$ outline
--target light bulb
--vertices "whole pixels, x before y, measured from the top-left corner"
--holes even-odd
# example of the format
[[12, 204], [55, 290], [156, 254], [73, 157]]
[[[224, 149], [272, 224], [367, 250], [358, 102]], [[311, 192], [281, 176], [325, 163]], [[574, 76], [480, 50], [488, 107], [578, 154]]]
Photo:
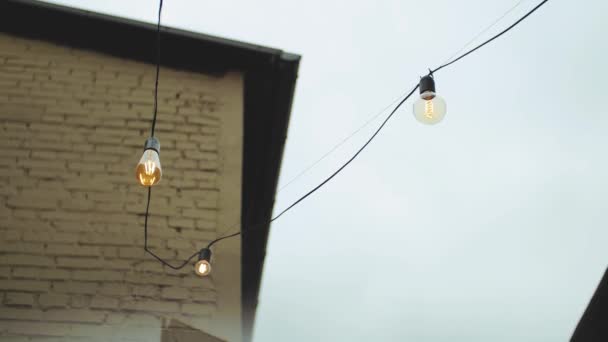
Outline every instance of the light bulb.
[[162, 176], [162, 172], [159, 155], [160, 146], [158, 140], [154, 138], [149, 138], [146, 142], [143, 154], [136, 168], [136, 177], [139, 183], [144, 186], [149, 187], [153, 186], [159, 182]]
[[432, 125], [442, 121], [445, 116], [447, 108], [446, 102], [440, 97], [435, 94], [435, 84], [432, 76], [424, 76], [420, 82], [420, 99], [414, 103], [413, 108], [415, 118], [420, 122], [425, 124]]
[[211, 271], [211, 267], [210, 263], [206, 260], [199, 260], [195, 265], [195, 273], [199, 276], [207, 276]]
[[432, 99], [426, 99], [422, 98], [418, 100], [414, 103], [414, 115], [417, 120], [422, 123], [431, 125], [442, 121], [445, 116], [446, 112], [446, 105], [445, 101], [441, 98], [435, 95]]
[[196, 262], [195, 267], [195, 273], [199, 276], [203, 277], [209, 275], [211, 271], [211, 265], [210, 263], [211, 253], [210, 249], [206, 248], [203, 248], [199, 253], [199, 260]]

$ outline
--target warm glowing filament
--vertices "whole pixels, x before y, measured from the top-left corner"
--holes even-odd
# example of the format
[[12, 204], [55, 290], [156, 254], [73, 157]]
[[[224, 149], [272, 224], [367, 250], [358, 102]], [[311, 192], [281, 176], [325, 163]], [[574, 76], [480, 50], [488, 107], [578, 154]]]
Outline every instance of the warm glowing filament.
[[147, 160], [144, 165], [145, 167], [145, 171], [146, 175], [153, 175], [156, 165], [153, 160]]
[[426, 100], [425, 103], [425, 110], [424, 114], [427, 118], [432, 119], [434, 115], [434, 109], [433, 102], [430, 100]]
[[157, 152], [153, 150], [146, 150], [143, 155], [136, 169], [136, 173], [137, 179], [141, 185], [146, 186], [152, 186], [156, 184], [160, 181], [161, 175], [161, 167], [159, 158]]
[[210, 263], [206, 260], [199, 260], [195, 265], [195, 273], [200, 276], [205, 276], [209, 275], [211, 271], [211, 267]]

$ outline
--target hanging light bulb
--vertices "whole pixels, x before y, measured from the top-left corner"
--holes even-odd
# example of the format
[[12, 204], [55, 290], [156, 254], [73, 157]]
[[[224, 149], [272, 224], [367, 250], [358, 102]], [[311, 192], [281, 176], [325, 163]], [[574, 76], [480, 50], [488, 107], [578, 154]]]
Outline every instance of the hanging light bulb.
[[146, 187], [151, 187], [158, 183], [161, 179], [162, 173], [159, 155], [160, 147], [158, 139], [151, 137], [146, 140], [143, 154], [136, 168], [136, 177], [140, 184]]
[[209, 275], [211, 271], [211, 265], [210, 263], [211, 253], [210, 249], [207, 248], [203, 248], [199, 253], [199, 260], [196, 262], [195, 267], [195, 273], [199, 276], [203, 277]]
[[425, 124], [432, 125], [442, 121], [445, 116], [447, 108], [446, 103], [442, 98], [436, 95], [435, 90], [435, 83], [433, 77], [428, 75], [421, 78], [419, 85], [420, 93], [420, 99], [415, 102], [413, 109], [415, 118], [420, 122]]

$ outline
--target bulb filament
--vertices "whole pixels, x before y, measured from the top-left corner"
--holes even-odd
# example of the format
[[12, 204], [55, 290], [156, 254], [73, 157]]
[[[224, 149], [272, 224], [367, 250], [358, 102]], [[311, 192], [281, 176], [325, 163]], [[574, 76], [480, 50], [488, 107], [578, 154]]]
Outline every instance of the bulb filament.
[[146, 186], [152, 186], [159, 182], [161, 177], [160, 163], [157, 156], [156, 152], [151, 150], [146, 150], [136, 169], [136, 174], [137, 178], [141, 185]]
[[426, 118], [432, 119], [434, 115], [434, 109], [433, 102], [429, 100], [426, 100], [425, 103], [425, 110], [424, 114]]
[[154, 171], [156, 167], [155, 162], [151, 160], [147, 160], [144, 165], [144, 168], [146, 175], [153, 175]]

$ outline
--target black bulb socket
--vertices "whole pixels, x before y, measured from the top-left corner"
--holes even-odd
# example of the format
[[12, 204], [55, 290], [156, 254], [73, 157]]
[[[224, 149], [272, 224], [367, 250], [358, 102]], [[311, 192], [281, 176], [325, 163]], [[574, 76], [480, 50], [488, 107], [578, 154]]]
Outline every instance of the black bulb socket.
[[420, 79], [419, 86], [420, 94], [425, 94], [423, 93], [430, 92], [434, 93], [436, 92], [435, 87], [435, 82], [433, 77], [429, 75], [425, 76]]
[[212, 255], [211, 250], [207, 248], [204, 248], [200, 250], [199, 255], [199, 260], [205, 260], [209, 262], [210, 262], [211, 256]]
[[154, 137], [151, 137], [147, 139], [144, 146], [144, 151], [149, 150], [153, 150], [157, 152], [158, 153], [160, 153], [160, 144], [158, 139]]

